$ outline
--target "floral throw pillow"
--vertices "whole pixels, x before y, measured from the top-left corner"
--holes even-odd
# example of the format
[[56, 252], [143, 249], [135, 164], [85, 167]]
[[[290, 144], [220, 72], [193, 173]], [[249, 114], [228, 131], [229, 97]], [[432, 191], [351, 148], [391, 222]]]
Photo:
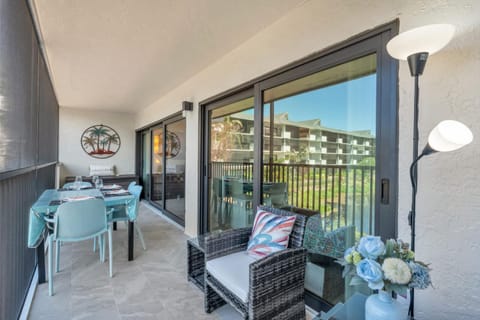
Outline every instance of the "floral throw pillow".
[[254, 258], [262, 258], [268, 255], [285, 249], [288, 245], [290, 235], [297, 216], [282, 216], [258, 209], [257, 212], [254, 223], [251, 236], [247, 248], [247, 253]]

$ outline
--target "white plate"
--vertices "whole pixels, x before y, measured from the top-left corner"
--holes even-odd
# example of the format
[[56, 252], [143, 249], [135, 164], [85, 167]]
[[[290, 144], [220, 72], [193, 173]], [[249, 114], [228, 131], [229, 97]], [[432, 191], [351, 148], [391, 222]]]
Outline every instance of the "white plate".
[[72, 186], [65, 188], [68, 190], [76, 190], [87, 189], [91, 188], [90, 186], [86, 185], [81, 186], [77, 188], [76, 186], [72, 185]]
[[107, 190], [112, 190], [119, 189], [122, 187], [119, 185], [114, 184], [112, 185], [104, 185], [102, 188], [102, 189]]
[[94, 197], [90, 196], [73, 196], [75, 197], [70, 197], [63, 199], [68, 202], [77, 201], [85, 200], [90, 199], [94, 199]]
[[114, 190], [105, 192], [105, 194], [111, 195], [120, 194], [124, 194], [128, 192], [128, 191], [124, 189], [120, 189], [118, 190]]

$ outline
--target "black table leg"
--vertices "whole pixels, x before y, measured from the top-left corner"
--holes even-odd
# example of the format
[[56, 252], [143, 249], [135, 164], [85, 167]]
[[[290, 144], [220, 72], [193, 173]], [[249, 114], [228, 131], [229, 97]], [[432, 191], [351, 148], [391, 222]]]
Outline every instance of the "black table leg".
[[117, 222], [113, 222], [113, 230], [116, 231], [117, 229]]
[[45, 269], [45, 257], [44, 246], [44, 242], [43, 239], [36, 249], [37, 258], [38, 270], [38, 284], [41, 284], [46, 282]]
[[130, 221], [129, 220], [128, 227], [128, 261], [130, 261], [134, 260], [134, 222]]

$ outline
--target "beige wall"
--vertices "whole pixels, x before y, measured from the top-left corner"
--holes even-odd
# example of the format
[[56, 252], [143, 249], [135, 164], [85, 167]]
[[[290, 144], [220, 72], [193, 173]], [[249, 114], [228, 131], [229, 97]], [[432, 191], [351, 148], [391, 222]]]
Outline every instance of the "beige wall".
[[[62, 169], [62, 177], [74, 175], [89, 175], [89, 164], [110, 165], [115, 165], [117, 174], [125, 174], [134, 173], [135, 145], [134, 146], [135, 137], [133, 119], [133, 115], [126, 113], [95, 111], [83, 110], [60, 107], [59, 144], [59, 161], [63, 164]], [[121, 141], [121, 145], [118, 153], [111, 157], [106, 159], [98, 159], [91, 157], [84, 152], [80, 144], [80, 138], [85, 129], [95, 124], [105, 124], [116, 130], [120, 137]]]
[[[137, 115], [136, 128], [179, 110], [181, 101], [190, 96], [195, 104], [195, 110], [187, 115], [187, 163], [186, 200], [186, 233], [191, 236], [197, 233], [198, 197], [198, 102], [296, 60], [376, 26], [400, 18], [400, 31], [432, 23], [452, 23], [458, 28], [454, 39], [444, 50], [430, 57], [421, 80], [420, 115], [420, 145], [424, 146], [429, 132], [441, 119], [455, 119], [463, 122], [471, 128], [476, 138], [471, 145], [454, 153], [436, 154], [422, 160], [419, 166], [419, 188], [417, 210], [417, 259], [431, 263], [435, 288], [416, 292], [417, 319], [470, 319], [480, 316], [480, 236], [480, 186], [477, 168], [480, 157], [480, 97], [478, 93], [480, 69], [480, 1], [450, 1], [446, 0], [428, 1], [309, 1], [273, 24], [210, 66], [148, 107]], [[401, 62], [399, 73], [399, 151], [399, 237], [409, 240], [409, 228], [407, 222], [411, 193], [408, 170], [411, 161], [413, 82], [405, 62]]]

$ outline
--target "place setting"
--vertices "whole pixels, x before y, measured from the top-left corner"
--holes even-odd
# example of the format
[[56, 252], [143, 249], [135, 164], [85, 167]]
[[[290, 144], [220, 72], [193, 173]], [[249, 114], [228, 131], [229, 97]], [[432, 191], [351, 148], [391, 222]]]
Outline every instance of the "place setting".
[[109, 189], [103, 188], [101, 189], [102, 193], [105, 197], [122, 196], [130, 195], [132, 194], [128, 191], [120, 187], [120, 189], [116, 188], [117, 189]]
[[53, 200], [49, 202], [50, 207], [51, 206], [55, 206], [60, 205], [67, 202], [71, 202], [87, 200], [92, 199], [102, 199], [102, 197], [97, 197], [85, 195], [76, 195], [78, 196], [74, 196], [66, 197], [62, 199]]

